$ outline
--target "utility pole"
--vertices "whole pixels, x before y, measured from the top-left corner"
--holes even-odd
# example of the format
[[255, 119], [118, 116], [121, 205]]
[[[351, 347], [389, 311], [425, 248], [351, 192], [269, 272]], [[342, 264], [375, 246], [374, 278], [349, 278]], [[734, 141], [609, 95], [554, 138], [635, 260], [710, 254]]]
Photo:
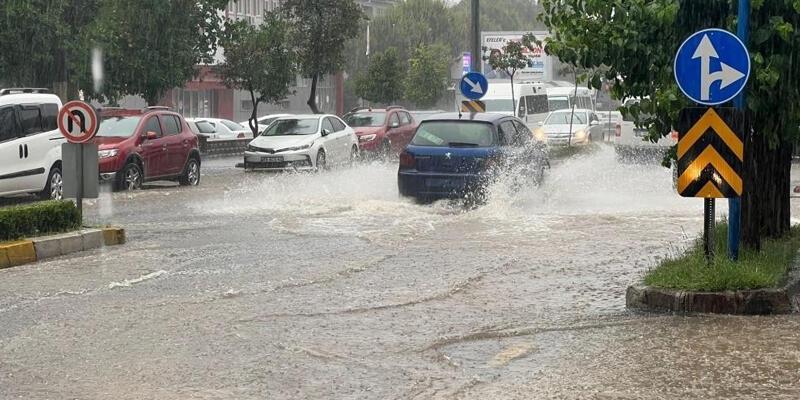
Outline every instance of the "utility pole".
[[480, 41], [481, 37], [480, 38], [479, 7], [479, 0], [471, 0], [471, 52], [472, 50], [471, 69], [474, 72], [480, 72], [482, 60], [482, 54]]
[[[741, 198], [737, 197], [728, 199], [729, 203], [728, 249], [728, 255], [730, 259], [737, 260], [739, 255], [741, 217]], [[749, 39], [749, 28], [750, 0], [738, 0], [737, 27], [737, 36], [744, 44], [747, 48]], [[745, 101], [746, 89], [745, 87], [734, 100], [735, 107], [742, 112], [746, 112]], [[750, 128], [749, 121], [746, 125], [745, 140], [747, 140]]]

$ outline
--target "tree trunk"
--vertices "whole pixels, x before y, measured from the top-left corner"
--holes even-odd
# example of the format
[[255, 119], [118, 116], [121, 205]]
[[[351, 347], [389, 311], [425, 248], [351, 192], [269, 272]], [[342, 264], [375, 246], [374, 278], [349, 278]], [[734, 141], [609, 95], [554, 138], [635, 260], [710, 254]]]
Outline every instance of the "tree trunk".
[[310, 91], [309, 97], [307, 103], [311, 110], [315, 114], [319, 114], [320, 112], [317, 106], [316, 101], [316, 95], [318, 78], [318, 74], [314, 74], [312, 77], [312, 81]]
[[516, 103], [515, 93], [514, 88], [514, 76], [516, 71], [514, 71], [510, 73], [511, 92], [512, 98], [512, 115], [517, 116]]
[[[780, 141], [777, 148], [772, 148], [764, 134], [752, 133], [745, 141], [744, 184], [744, 192], [742, 198], [741, 233], [744, 246], [760, 251], [762, 238], [779, 238], [788, 232], [790, 228], [790, 180], [791, 160], [793, 147], [791, 142]], [[754, 119], [756, 126], [758, 119]]]
[[259, 102], [256, 98], [253, 90], [249, 91], [251, 97], [251, 101], [253, 105], [253, 109], [251, 114], [251, 118], [249, 119], [248, 123], [253, 135], [253, 138], [256, 138], [258, 135], [258, 118], [257, 120], [258, 112], [258, 108]]

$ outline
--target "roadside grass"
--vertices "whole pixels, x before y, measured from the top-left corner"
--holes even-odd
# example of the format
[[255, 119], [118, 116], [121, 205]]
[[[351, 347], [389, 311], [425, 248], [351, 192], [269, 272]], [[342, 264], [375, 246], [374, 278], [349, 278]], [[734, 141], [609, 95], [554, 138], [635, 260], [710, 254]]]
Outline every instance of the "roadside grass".
[[715, 244], [716, 256], [711, 264], [707, 264], [704, 253], [702, 239], [698, 239], [683, 256], [667, 259], [646, 274], [644, 280], [645, 284], [654, 287], [713, 292], [777, 287], [783, 283], [800, 247], [800, 226], [794, 226], [786, 237], [776, 240], [765, 240], [762, 244], [762, 250], [758, 252], [741, 248], [738, 262], [731, 261], [727, 256], [727, 224], [719, 224], [715, 230], [716, 240]]

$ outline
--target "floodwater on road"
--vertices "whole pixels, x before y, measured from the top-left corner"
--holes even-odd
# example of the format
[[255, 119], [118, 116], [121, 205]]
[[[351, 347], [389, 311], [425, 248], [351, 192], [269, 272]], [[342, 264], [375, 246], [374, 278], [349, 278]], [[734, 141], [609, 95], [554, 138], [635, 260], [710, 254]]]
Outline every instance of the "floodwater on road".
[[612, 148], [600, 147], [554, 163], [543, 185], [511, 194], [507, 182], [495, 183], [486, 204], [471, 210], [451, 201], [422, 205], [398, 197], [395, 164], [375, 162], [321, 174], [246, 174], [222, 159], [206, 162], [200, 188], [156, 185], [132, 194], [106, 193], [86, 208], [92, 223], [121, 225], [128, 230], [129, 244], [0, 271], [0, 398], [239, 399], [474, 399], [609, 398], [652, 399], [683, 398], [799, 398], [800, 392], [800, 320], [796, 316], [756, 317], [646, 315], [625, 311], [624, 290], [663, 257], [680, 252], [702, 228], [702, 201], [678, 198], [671, 186], [671, 172], [658, 166], [617, 164]]

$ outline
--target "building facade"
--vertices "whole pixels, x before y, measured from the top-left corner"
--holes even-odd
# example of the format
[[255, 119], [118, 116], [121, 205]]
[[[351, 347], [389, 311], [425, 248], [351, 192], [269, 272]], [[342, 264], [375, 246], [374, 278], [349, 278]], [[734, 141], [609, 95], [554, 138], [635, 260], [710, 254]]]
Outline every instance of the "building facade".
[[[219, 48], [213, 64], [198, 66], [198, 76], [183, 87], [171, 90], [162, 101], [163, 105], [169, 106], [186, 117], [213, 117], [230, 119], [236, 121], [245, 121], [251, 116], [253, 106], [248, 92], [226, 89], [216, 71], [216, 66], [224, 61], [224, 49]], [[293, 93], [277, 104], [260, 104], [258, 112], [260, 116], [275, 113], [306, 113], [310, 112], [307, 102], [310, 92], [310, 80], [298, 75], [296, 83], [291, 89]], [[224, 18], [245, 20], [255, 25], [262, 23], [264, 12], [273, 11], [282, 6], [283, 0], [231, 0], [224, 11]], [[316, 98], [318, 107], [322, 112], [335, 113], [337, 109], [337, 82], [342, 82], [331, 76], [321, 78], [318, 84]], [[366, 14], [371, 18], [380, 15], [399, 0], [359, 0]]]

